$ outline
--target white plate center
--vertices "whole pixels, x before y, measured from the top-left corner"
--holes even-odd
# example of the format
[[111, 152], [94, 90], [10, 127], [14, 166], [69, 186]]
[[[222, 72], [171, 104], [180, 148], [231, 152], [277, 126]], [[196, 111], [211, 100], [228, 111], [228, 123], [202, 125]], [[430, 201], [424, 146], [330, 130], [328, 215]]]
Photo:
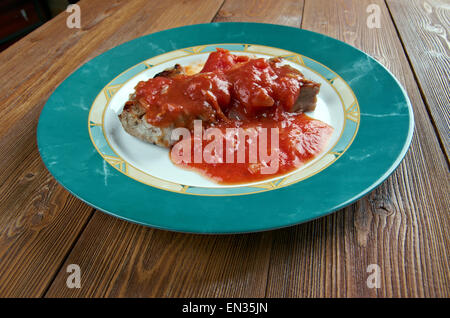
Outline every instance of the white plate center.
[[[129, 98], [138, 82], [143, 80], [147, 80], [165, 69], [172, 67], [177, 63], [183, 65], [198, 65], [206, 61], [209, 53], [184, 57], [161, 64], [146, 70], [127, 81], [113, 96], [105, 112], [104, 121], [104, 129], [105, 135], [110, 145], [122, 159], [136, 168], [152, 176], [168, 181], [189, 186], [218, 188], [235, 187], [227, 185], [219, 185], [195, 172], [183, 169], [174, 165], [169, 158], [169, 149], [164, 148], [141, 141], [125, 132], [118, 118], [125, 103]], [[344, 111], [340, 97], [326, 79], [309, 69], [305, 67], [289, 61], [284, 62], [301, 71], [306, 78], [322, 84], [318, 98], [316, 110], [306, 114], [311, 117], [322, 121], [332, 126], [334, 131], [326, 149], [316, 158], [312, 161], [287, 175], [291, 174], [308, 167], [316, 162], [334, 146], [341, 135], [344, 125]], [[248, 55], [252, 57], [260, 57], [271, 58], [272, 56], [239, 52], [238, 55]], [[238, 186], [248, 186], [269, 181], [269, 179], [261, 182], [242, 184]], [[273, 179], [281, 178], [279, 176]]]

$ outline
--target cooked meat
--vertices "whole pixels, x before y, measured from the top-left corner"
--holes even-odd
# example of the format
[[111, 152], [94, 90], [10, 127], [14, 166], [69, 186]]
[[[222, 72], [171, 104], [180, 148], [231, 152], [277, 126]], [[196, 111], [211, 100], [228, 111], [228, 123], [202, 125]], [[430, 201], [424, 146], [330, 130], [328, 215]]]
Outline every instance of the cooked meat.
[[[153, 79], [138, 84], [119, 117], [126, 132], [142, 140], [168, 148], [176, 142], [171, 140], [171, 132], [177, 127], [193, 128], [193, 121], [200, 118], [206, 126], [214, 125], [239, 119], [246, 120], [258, 119], [262, 112], [269, 114], [276, 108], [282, 107], [286, 112], [307, 112], [315, 110], [319, 89], [321, 84], [305, 79], [301, 72], [281, 62], [281, 58], [266, 59], [240, 59], [225, 50], [219, 50], [210, 54], [207, 62], [208, 70], [191, 76], [187, 76], [184, 68], [178, 64], [155, 75]], [[238, 116], [227, 117], [230, 111]]]
[[[314, 111], [316, 107], [318, 92], [319, 94], [321, 84], [307, 79], [303, 79], [301, 85], [300, 93], [292, 109], [293, 112], [300, 112], [298, 113]], [[282, 57], [269, 58], [269, 62], [275, 64], [279, 63], [282, 59]], [[293, 72], [300, 73], [302, 77], [304, 77], [303, 73], [302, 73], [297, 70], [294, 70], [292, 67], [288, 66], [286, 67], [293, 69]]]
[[305, 80], [301, 88], [299, 96], [294, 104], [293, 109], [294, 112], [307, 112], [314, 111], [316, 107], [317, 101], [317, 96], [319, 92], [321, 84], [311, 81]]
[[[119, 114], [119, 118], [125, 130], [129, 134], [147, 142], [155, 144], [164, 147], [169, 147], [174, 144], [177, 140], [171, 140], [171, 134], [176, 125], [171, 125], [164, 127], [158, 127], [149, 123], [146, 116], [147, 110], [143, 100], [136, 100], [136, 95], [132, 94], [129, 100], [125, 105], [121, 114]], [[181, 65], [177, 64], [173, 68], [167, 69], [155, 75], [154, 78], [158, 77], [175, 78], [186, 73]], [[182, 116], [181, 120], [187, 116]], [[199, 117], [198, 119], [203, 119]]]
[[121, 114], [119, 114], [119, 118], [125, 131], [131, 135], [138, 138], [138, 139], [164, 147], [169, 147], [176, 142], [171, 140], [171, 138], [173, 127], [157, 127], [149, 124], [146, 118], [146, 109], [138, 102], [129, 101], [126, 104]]
[[170, 68], [163, 71], [155, 75], [154, 78], [159, 77], [176, 78], [176, 77], [181, 75], [185, 75], [185, 69], [179, 64], [175, 64], [173, 68]]

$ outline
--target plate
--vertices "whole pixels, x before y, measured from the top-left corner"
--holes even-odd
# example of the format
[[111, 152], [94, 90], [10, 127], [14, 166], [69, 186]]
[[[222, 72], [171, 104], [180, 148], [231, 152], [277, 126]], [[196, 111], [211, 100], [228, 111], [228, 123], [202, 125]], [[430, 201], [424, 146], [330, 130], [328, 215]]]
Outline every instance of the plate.
[[[43, 161], [52, 175], [70, 192], [93, 207], [128, 221], [163, 229], [196, 233], [238, 233], [266, 230], [293, 225], [326, 215], [353, 202], [373, 189], [389, 176], [403, 158], [411, 141], [414, 123], [411, 105], [405, 92], [393, 75], [370, 56], [342, 42], [313, 32], [282, 26], [253, 23], [214, 23], [188, 26], [155, 33], [130, 41], [108, 51], [86, 63], [65, 80], [54, 92], [47, 102], [40, 116], [37, 133], [39, 150]], [[117, 117], [136, 84], [175, 64], [200, 66], [217, 47], [225, 48], [237, 54], [258, 57], [282, 56], [286, 63], [301, 71], [307, 78], [322, 83], [316, 110], [307, 114], [334, 126], [334, 131], [327, 148], [317, 158], [291, 173], [264, 181], [231, 186], [216, 184], [193, 172], [174, 166], [169, 159], [168, 150], [141, 141], [125, 133]]]

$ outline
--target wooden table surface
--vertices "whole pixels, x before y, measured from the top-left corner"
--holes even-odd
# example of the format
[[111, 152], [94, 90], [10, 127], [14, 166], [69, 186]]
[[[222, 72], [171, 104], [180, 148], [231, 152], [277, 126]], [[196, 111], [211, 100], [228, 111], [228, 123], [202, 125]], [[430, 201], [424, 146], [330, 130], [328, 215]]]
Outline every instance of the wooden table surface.
[[[226, 0], [153, 1], [83, 0], [79, 2], [81, 9], [81, 29], [66, 28], [67, 12], [62, 13], [0, 54], [0, 90], [0, 296], [53, 297], [125, 296], [142, 297], [450, 297], [449, 238], [449, 80], [450, 76], [449, 39], [450, 4], [448, 0], [282, 0], [258, 1]], [[85, 62], [113, 47], [142, 35], [174, 27], [213, 21], [250, 21], [282, 24], [319, 32], [346, 42], [368, 53], [392, 71], [406, 89], [413, 105], [415, 117], [415, 133], [408, 153], [398, 169], [377, 189], [354, 204], [329, 216], [304, 224], [274, 231], [241, 235], [198, 235], [174, 233], [131, 224], [95, 210], [70, 194], [52, 178], [41, 161], [36, 144], [36, 128], [40, 112], [49, 96], [62, 81]], [[66, 287], [68, 264], [78, 264], [81, 269], [81, 289]], [[367, 288], [368, 264], [380, 265], [380, 288]], [[380, 8], [380, 28], [369, 28], [366, 23], [371, 3]]]

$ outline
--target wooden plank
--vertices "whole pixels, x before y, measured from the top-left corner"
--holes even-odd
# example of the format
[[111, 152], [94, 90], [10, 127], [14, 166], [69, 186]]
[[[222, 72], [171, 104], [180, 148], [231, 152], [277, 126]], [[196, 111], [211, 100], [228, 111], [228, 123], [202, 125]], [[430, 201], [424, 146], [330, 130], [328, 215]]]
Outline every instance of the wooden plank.
[[450, 148], [450, 86], [449, 82], [450, 76], [450, 43], [448, 39], [448, 33], [450, 29], [450, 1], [442, 0], [387, 0], [388, 5], [396, 26], [402, 39], [403, 44], [410, 60], [430, 113], [438, 131], [441, 142], [448, 159]]
[[[267, 292], [268, 297], [444, 297], [450, 296], [448, 251], [449, 243], [449, 176], [446, 161], [441, 150], [431, 122], [386, 6], [382, 0], [342, 0], [338, 1], [318, 0], [306, 0], [305, 4], [302, 27], [337, 38], [359, 48], [373, 56], [392, 71], [408, 91], [414, 110], [416, 122], [416, 130], [411, 147], [404, 161], [391, 177], [372, 193], [351, 206], [326, 218], [295, 227], [276, 232], [273, 244]], [[369, 29], [366, 24], [367, 13], [366, 8], [371, 4], [378, 5], [381, 10], [381, 29]], [[371, 264], [378, 264], [381, 270], [381, 289], [370, 289], [367, 285], [367, 267]]]
[[138, 0], [132, 1], [79, 1], [82, 15], [82, 29], [67, 29], [65, 22], [68, 13], [63, 13], [0, 54], [0, 72], [8, 75], [0, 78], [2, 108], [0, 112], [0, 194], [2, 198], [0, 212], [0, 296], [42, 296], [91, 215], [92, 209], [68, 193], [50, 176], [40, 160], [37, 149], [35, 132], [39, 113], [48, 97], [59, 83], [87, 60], [118, 44], [150, 32], [182, 25], [210, 21], [222, 4], [221, 0], [204, 2], [199, 0], [180, 3], [176, 0], [163, 2]]
[[[49, 290], [46, 296], [51, 297], [121, 296], [128, 297], [263, 297], [265, 293], [272, 236], [272, 232], [231, 236], [197, 235], [174, 233], [150, 229], [137, 225], [128, 223], [97, 212], [89, 223]], [[65, 269], [67, 265], [73, 263], [81, 266], [83, 285], [81, 289], [68, 289], [65, 284], [67, 276]], [[271, 1], [260, 7], [255, 7], [252, 14], [252, 21], [266, 17], [268, 8], [278, 11], [279, 1]], [[288, 14], [299, 19], [288, 19], [295, 26], [301, 16], [302, 6], [297, 6]], [[222, 10], [228, 10], [238, 4], [226, 2], [217, 15], [219, 21], [224, 14]], [[248, 20], [246, 16], [234, 19]], [[248, 5], [246, 1], [241, 5]]]
[[0, 215], [0, 269], [0, 297], [35, 297], [42, 296], [58, 270], [62, 262], [73, 245], [92, 213], [93, 209], [71, 195], [56, 182], [48, 173], [38, 155], [34, 154], [27, 158], [27, 162], [19, 166], [15, 173], [9, 176], [5, 183], [0, 189], [2, 199]]
[[241, 22], [239, 21], [264, 23], [281, 24], [296, 27], [300, 27], [301, 23], [301, 14], [303, 6], [303, 0], [287, 0], [283, 1], [263, 0], [253, 0], [249, 1], [235, 0], [227, 0], [214, 20], [216, 22]]
[[[188, 297], [194, 295], [201, 297], [214, 296], [221, 297], [229, 295], [254, 296], [264, 296], [270, 249], [270, 236], [257, 234], [234, 236], [217, 236], [184, 234], [152, 229], [122, 221], [102, 213], [97, 212], [83, 233], [48, 293], [47, 297], [75, 297]], [[65, 284], [68, 275], [65, 271], [67, 264], [77, 264], [81, 267], [82, 283], [81, 289], [68, 289]]]
[[30, 125], [16, 125], [5, 135], [0, 138], [0, 195], [1, 199], [0, 210], [0, 289], [0, 297], [37, 297], [43, 295], [47, 287], [91, 215], [93, 209], [71, 195], [52, 178], [42, 163], [37, 150], [35, 130], [37, 120], [28, 118], [35, 115], [29, 113], [23, 122], [34, 122]]
[[[54, 85], [47, 81], [37, 80], [51, 63], [58, 59], [71, 44], [74, 38], [69, 36], [69, 32], [75, 32], [59, 25], [65, 22], [65, 17], [61, 15], [0, 54], [1, 61], [0, 68], [3, 74], [9, 74], [0, 78], [2, 90], [1, 98], [2, 110], [0, 130], [0, 193], [3, 201], [0, 207], [0, 269], [0, 297], [27, 296], [42, 296], [59, 267], [92, 213], [93, 209], [72, 196], [51, 177], [41, 161], [37, 149], [35, 132], [39, 113], [50, 91], [54, 89]], [[97, 9], [106, 10], [105, 3], [98, 3]], [[63, 78], [53, 75], [54, 79], [62, 82]], [[89, 17], [84, 16], [84, 21], [89, 22]], [[54, 50], [50, 49], [50, 43], [54, 44]], [[42, 46], [36, 45], [42, 41]], [[34, 85], [34, 90], [28, 90]]]

